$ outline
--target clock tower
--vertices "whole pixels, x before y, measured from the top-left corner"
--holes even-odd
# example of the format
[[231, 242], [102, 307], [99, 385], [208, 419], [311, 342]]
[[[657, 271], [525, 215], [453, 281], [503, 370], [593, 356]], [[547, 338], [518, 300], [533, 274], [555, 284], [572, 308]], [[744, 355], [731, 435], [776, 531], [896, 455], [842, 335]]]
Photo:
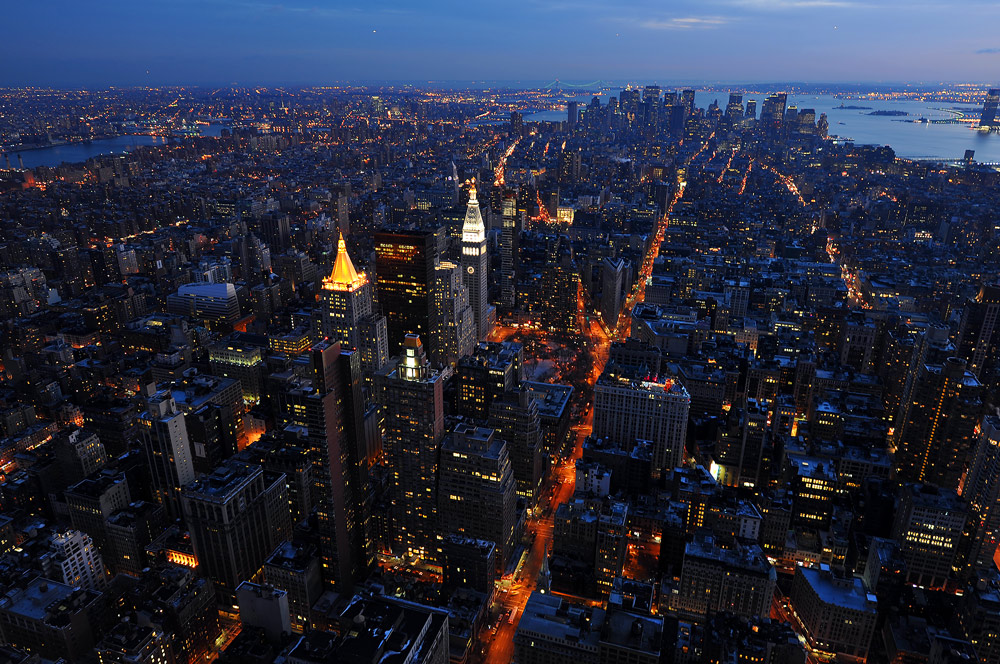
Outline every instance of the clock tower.
[[474, 316], [477, 342], [483, 340], [489, 332], [488, 282], [487, 278], [488, 260], [484, 223], [481, 215], [474, 179], [470, 187], [470, 195], [462, 231], [462, 251], [461, 264], [464, 284], [468, 292], [470, 305]]

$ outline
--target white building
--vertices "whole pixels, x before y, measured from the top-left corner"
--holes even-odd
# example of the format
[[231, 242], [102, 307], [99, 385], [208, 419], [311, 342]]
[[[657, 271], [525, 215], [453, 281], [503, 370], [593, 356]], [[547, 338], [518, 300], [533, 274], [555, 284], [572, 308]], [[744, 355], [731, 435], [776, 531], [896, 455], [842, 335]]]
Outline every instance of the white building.
[[280, 643], [283, 634], [292, 634], [287, 591], [270, 586], [261, 585], [245, 581], [236, 588], [236, 594], [240, 615], [240, 620], [243, 624], [259, 627], [264, 630], [267, 639], [273, 643]]
[[106, 584], [105, 568], [101, 556], [89, 535], [76, 530], [68, 530], [61, 534], [54, 536], [51, 543], [54, 562], [60, 571], [60, 581], [68, 586], [99, 590], [103, 589]]
[[468, 291], [470, 305], [473, 311], [476, 327], [476, 340], [485, 339], [489, 332], [488, 271], [488, 257], [484, 223], [480, 211], [475, 184], [470, 189], [470, 196], [462, 232], [462, 252], [461, 265], [463, 273], [463, 281]]

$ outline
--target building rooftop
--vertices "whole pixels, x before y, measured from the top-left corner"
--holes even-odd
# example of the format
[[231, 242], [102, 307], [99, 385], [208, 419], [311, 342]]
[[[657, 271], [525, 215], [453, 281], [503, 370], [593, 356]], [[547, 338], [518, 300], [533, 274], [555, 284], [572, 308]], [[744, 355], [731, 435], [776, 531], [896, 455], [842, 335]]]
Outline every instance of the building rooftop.
[[190, 283], [181, 285], [178, 289], [177, 295], [188, 296], [205, 297], [219, 299], [229, 299], [237, 297], [236, 290], [234, 285], [230, 283]]
[[571, 605], [558, 596], [535, 591], [530, 595], [517, 628], [517, 635], [539, 634], [550, 640], [560, 640], [597, 649], [605, 619], [605, 610], [598, 608]]
[[820, 600], [826, 604], [874, 614], [876, 610], [876, 602], [874, 596], [865, 591], [864, 584], [861, 579], [852, 577], [840, 578], [833, 575], [828, 569], [817, 569], [805, 567], [797, 567], [797, 573], [802, 575], [816, 593]]
[[543, 416], [558, 418], [562, 416], [568, 405], [574, 389], [572, 386], [549, 383], [529, 381], [524, 381], [522, 384], [537, 405], [539, 414]]

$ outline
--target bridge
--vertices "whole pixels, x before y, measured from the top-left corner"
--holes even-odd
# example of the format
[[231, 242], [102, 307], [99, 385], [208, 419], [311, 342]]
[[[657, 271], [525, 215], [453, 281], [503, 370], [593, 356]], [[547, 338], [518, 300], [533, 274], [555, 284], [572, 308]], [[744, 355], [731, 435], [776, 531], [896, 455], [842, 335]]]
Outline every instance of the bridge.
[[607, 87], [611, 85], [609, 81], [597, 80], [589, 83], [581, 84], [574, 84], [561, 82], [558, 78], [547, 84], [541, 87], [542, 89], [559, 90], [564, 88], [577, 89], [597, 89]]
[[[969, 163], [964, 159], [946, 159], [931, 157], [919, 157], [914, 157], [898, 158], [903, 160], [928, 164], [940, 164], [950, 166], [963, 166]], [[984, 166], [993, 168], [1000, 167], [1000, 162], [993, 161], [989, 162], [972, 161], [971, 165]]]

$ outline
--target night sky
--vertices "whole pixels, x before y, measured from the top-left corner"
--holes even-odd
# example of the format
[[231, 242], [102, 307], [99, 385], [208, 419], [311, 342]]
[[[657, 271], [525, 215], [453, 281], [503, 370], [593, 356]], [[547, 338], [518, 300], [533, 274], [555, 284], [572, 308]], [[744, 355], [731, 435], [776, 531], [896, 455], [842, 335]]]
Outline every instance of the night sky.
[[0, 44], [0, 86], [34, 85], [239, 84], [318, 84], [345, 80], [546, 82], [558, 78], [566, 81], [623, 80], [671, 82], [738, 81], [883, 82], [1000, 81], [1000, 3], [995, 0], [920, 1], [760, 0], [643, 0], [619, 3], [584, 0], [510, 0], [483, 2], [372, 0], [368, 2], [300, 0], [117, 0], [33, 2], [10, 0], [0, 10], [4, 27]]

